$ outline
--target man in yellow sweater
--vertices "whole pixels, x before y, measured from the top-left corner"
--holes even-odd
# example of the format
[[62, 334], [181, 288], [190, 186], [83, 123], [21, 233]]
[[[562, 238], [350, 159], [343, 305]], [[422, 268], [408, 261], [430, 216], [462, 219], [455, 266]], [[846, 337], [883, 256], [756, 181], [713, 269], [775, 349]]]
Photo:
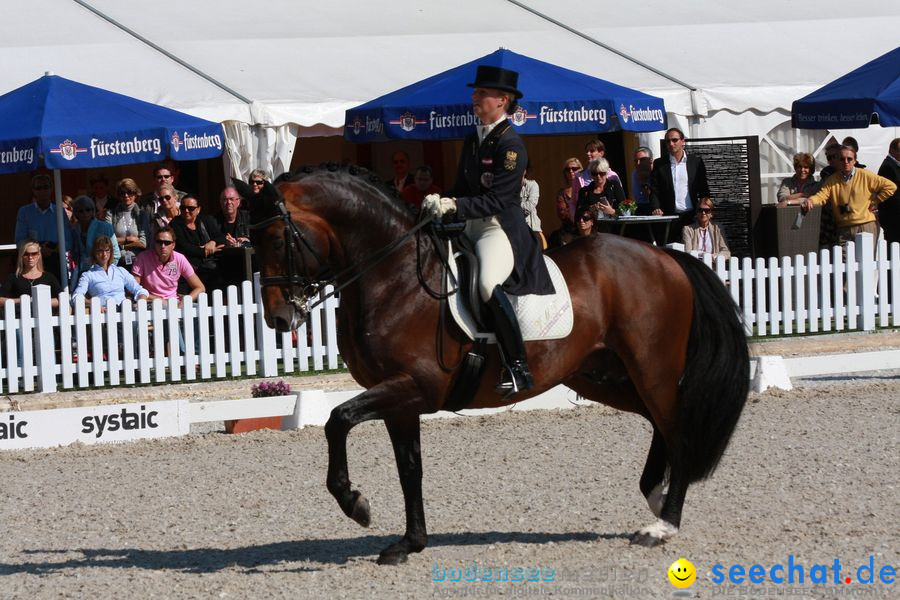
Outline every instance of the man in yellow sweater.
[[842, 244], [853, 239], [857, 233], [870, 233], [877, 237], [878, 229], [875, 214], [872, 209], [876, 203], [882, 202], [893, 195], [897, 188], [893, 182], [870, 171], [856, 166], [856, 152], [851, 146], [841, 146], [839, 159], [839, 170], [826, 179], [817, 193], [804, 200], [801, 205], [804, 212], [808, 211], [812, 206], [829, 203], [833, 212], [839, 238]]

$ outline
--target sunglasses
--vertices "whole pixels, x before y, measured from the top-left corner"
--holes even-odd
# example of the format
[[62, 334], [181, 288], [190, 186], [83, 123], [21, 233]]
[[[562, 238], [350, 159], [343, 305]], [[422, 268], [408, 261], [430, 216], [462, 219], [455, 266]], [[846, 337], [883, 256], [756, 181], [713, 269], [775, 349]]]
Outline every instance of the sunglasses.
[[565, 168], [565, 171], [572, 172], [576, 172], [580, 170], [578, 167], [571, 166]]
[[697, 211], [698, 213], [709, 214], [713, 212], [713, 210], [709, 208], [699, 208]]
[[840, 162], [847, 163], [851, 163], [856, 161], [856, 159], [855, 158], [847, 157], [836, 157], [836, 159]]
[[593, 220], [592, 216], [588, 215], [583, 215], [577, 219], [580, 222], [586, 222], [591, 221]]
[[200, 207], [196, 206], [192, 206], [182, 205], [182, 209], [183, 209], [188, 212], [192, 212], [198, 208]]
[[23, 256], [28, 257], [36, 257], [40, 255], [40, 251], [35, 251], [33, 252], [25, 252], [24, 251]]
[[120, 191], [118, 195], [123, 197], [128, 196], [136, 196], [137, 192], [136, 191], [128, 190], [122, 190], [124, 191]]
[[164, 200], [171, 200], [172, 198], [172, 196], [170, 195], [167, 195], [159, 197]]
[[673, 144], [677, 142], [682, 140], [684, 138], [666, 138], [666, 143], [671, 144]]
[[171, 245], [174, 244], [174, 241], [168, 240], [163, 240], [157, 239], [156, 241], [155, 239], [155, 244], [166, 247]]
[[608, 174], [605, 172], [591, 172], [592, 176], [605, 176]]
[[169, 174], [159, 174], [155, 176], [157, 180], [171, 179], [173, 175]]
[[252, 184], [250, 185], [263, 186], [265, 182], [263, 181], [265, 180], [252, 180], [248, 183]]

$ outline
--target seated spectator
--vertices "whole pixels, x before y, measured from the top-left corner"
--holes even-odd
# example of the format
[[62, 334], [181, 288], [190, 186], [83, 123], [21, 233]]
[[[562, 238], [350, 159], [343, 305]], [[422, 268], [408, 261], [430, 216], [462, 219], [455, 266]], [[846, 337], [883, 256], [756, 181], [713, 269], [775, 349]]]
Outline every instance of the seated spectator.
[[234, 186], [228, 186], [220, 193], [220, 201], [221, 213], [215, 217], [216, 223], [224, 236], [226, 247], [241, 247], [250, 244], [249, 233], [249, 212], [241, 209], [242, 198]]
[[116, 194], [120, 201], [111, 212], [111, 222], [122, 256], [118, 265], [130, 270], [136, 256], [146, 248], [149, 225], [147, 221], [147, 215], [139, 206], [137, 201], [141, 194], [141, 190], [133, 180], [128, 177], [119, 181], [116, 186]]
[[[220, 285], [220, 278], [217, 267], [217, 255], [225, 246], [225, 237], [212, 217], [202, 214], [197, 198], [189, 194], [182, 198], [181, 207], [181, 214], [173, 219], [170, 225], [174, 232], [176, 242], [175, 249], [186, 257], [207, 290], [219, 289]], [[186, 285], [182, 284], [180, 293], [187, 293]]]
[[103, 311], [108, 300], [112, 299], [116, 305], [120, 305], [125, 299], [126, 291], [136, 299], [149, 297], [148, 291], [140, 286], [132, 275], [125, 269], [116, 265], [113, 260], [113, 241], [104, 234], [96, 238], [92, 250], [93, 266], [79, 277], [78, 283], [71, 296], [73, 306], [78, 296], [83, 296], [100, 298], [103, 304]]
[[73, 227], [73, 245], [76, 268], [72, 281], [76, 281], [80, 274], [90, 269], [93, 263], [91, 251], [95, 241], [100, 236], [106, 236], [112, 239], [113, 257], [113, 264], [117, 263], [121, 257], [120, 250], [111, 224], [96, 218], [93, 200], [87, 196], [78, 196], [73, 203], [76, 219], [76, 223]]
[[595, 215], [588, 209], [586, 209], [581, 212], [576, 220], [576, 225], [577, 237], [586, 237], [596, 233], [595, 220]]
[[174, 250], [176, 236], [170, 227], [164, 227], [157, 231], [153, 239], [153, 248], [139, 254], [132, 268], [132, 273], [137, 283], [147, 290], [150, 300], [159, 299], [179, 298], [179, 307], [181, 304], [178, 288], [180, 280], [185, 279], [190, 289], [188, 295], [195, 300], [205, 289], [202, 282], [185, 256]]
[[267, 176], [265, 171], [261, 169], [255, 169], [249, 174], [248, 181], [251, 190], [254, 194], [259, 193], [267, 180]]
[[696, 213], [696, 222], [683, 228], [682, 237], [686, 252], [699, 251], [701, 259], [704, 255], [711, 255], [713, 259], [720, 256], [726, 259], [732, 256], [723, 235], [718, 226], [710, 222], [714, 215], [714, 203], [711, 198], [705, 197], [700, 199]]
[[40, 244], [35, 240], [26, 240], [19, 245], [19, 247], [15, 273], [10, 275], [0, 288], [0, 300], [4, 301], [10, 299], [18, 305], [21, 295], [31, 295], [32, 288], [36, 285], [48, 285], [50, 289], [52, 307], [58, 307], [58, 296], [61, 290], [60, 281], [51, 273], [44, 271], [42, 254]]
[[148, 217], [150, 237], [154, 238], [156, 232], [161, 229], [170, 225], [170, 222], [180, 214], [179, 204], [180, 200], [175, 189], [171, 184], [164, 183], [157, 187], [157, 193], [159, 197], [159, 204], [155, 211], [150, 213]]
[[593, 180], [591, 184], [580, 189], [576, 209], [576, 214], [581, 215], [587, 209], [598, 218], [607, 217], [615, 217], [618, 206], [625, 198], [623, 189], [617, 181], [607, 178], [610, 171], [608, 161], [604, 158], [599, 158], [591, 162], [588, 168]]
[[568, 201], [564, 195], [560, 194], [557, 198], [556, 205], [556, 211], [561, 223], [561, 227], [550, 234], [548, 241], [548, 248], [554, 248], [561, 247], [569, 243], [577, 237], [578, 233], [573, 221], [570, 216]]
[[416, 168], [413, 178], [413, 185], [406, 186], [400, 193], [401, 197], [414, 212], [418, 213], [421, 207], [422, 202], [425, 196], [433, 193], [440, 194], [442, 190], [433, 183], [433, 173], [431, 167], [424, 165]]
[[778, 207], [801, 204], [802, 200], [816, 193], [819, 189], [820, 183], [816, 181], [814, 175], [815, 163], [811, 153], [798, 153], [793, 156], [794, 175], [784, 179], [777, 193]]

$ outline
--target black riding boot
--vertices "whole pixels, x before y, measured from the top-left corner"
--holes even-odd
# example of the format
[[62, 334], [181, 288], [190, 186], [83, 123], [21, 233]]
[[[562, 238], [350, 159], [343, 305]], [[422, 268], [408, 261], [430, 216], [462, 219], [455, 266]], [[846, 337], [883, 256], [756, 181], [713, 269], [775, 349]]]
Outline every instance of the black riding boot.
[[496, 286], [490, 299], [486, 304], [491, 314], [500, 351], [507, 368], [502, 373], [500, 382], [496, 388], [497, 392], [504, 395], [511, 395], [517, 392], [527, 390], [534, 386], [533, 378], [528, 366], [524, 343], [518, 322], [512, 305], [500, 286]]

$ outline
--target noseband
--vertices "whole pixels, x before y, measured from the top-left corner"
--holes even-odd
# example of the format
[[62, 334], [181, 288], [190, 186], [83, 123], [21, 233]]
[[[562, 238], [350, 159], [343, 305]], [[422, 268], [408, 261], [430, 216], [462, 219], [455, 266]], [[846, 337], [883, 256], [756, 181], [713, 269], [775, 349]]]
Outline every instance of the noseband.
[[[263, 229], [278, 221], [282, 221], [289, 235], [285, 235], [285, 274], [274, 276], [260, 277], [260, 288], [276, 286], [281, 287], [288, 286], [289, 290], [285, 300], [305, 319], [312, 309], [350, 284], [392, 253], [421, 229], [430, 224], [429, 220], [423, 219], [399, 238], [353, 265], [334, 275], [328, 276], [330, 268], [293, 220], [281, 197], [275, 203], [279, 213], [249, 226], [251, 230]], [[300, 253], [302, 271], [297, 268], [295, 252], [304, 246], [318, 263], [317, 275], [313, 277], [301, 275], [309, 272], [304, 255]], [[327, 284], [334, 284], [334, 289], [314, 302], [310, 302]], [[343, 277], [353, 271], [357, 272], [348, 279], [341, 281]]]

